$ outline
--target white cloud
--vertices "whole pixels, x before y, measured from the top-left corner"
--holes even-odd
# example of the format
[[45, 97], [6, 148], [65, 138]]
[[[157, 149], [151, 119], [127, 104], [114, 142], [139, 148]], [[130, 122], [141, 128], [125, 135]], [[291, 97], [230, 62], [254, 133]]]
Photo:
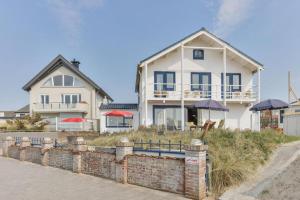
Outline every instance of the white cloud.
[[82, 13], [85, 11], [89, 11], [101, 7], [103, 3], [103, 0], [47, 0], [48, 4], [53, 12], [54, 14], [57, 18], [62, 28], [65, 32], [67, 36], [70, 43], [70, 44], [75, 45], [77, 44], [80, 36], [81, 28], [83, 21]]
[[214, 32], [218, 35], [220, 35], [224, 37], [228, 35], [251, 15], [251, 9], [253, 5], [254, 0], [220, 0], [220, 7], [219, 7], [216, 19], [214, 26]]

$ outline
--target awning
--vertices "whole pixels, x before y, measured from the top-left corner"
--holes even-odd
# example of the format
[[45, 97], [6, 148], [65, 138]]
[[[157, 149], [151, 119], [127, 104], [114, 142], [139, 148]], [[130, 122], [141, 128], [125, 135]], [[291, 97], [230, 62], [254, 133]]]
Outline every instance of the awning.
[[81, 122], [85, 122], [88, 120], [84, 118], [66, 118], [61, 121], [63, 122], [74, 122], [72, 123]]
[[113, 110], [113, 111], [105, 113], [104, 115], [107, 116], [114, 116], [118, 117], [116, 116], [123, 117], [132, 117], [133, 115], [133, 113], [126, 111], [117, 110]]

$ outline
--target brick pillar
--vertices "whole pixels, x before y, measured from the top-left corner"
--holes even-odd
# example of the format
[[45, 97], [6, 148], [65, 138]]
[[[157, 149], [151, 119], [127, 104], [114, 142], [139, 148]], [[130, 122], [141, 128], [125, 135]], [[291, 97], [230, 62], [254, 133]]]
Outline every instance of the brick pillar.
[[8, 157], [8, 148], [11, 146], [15, 145], [15, 141], [11, 136], [7, 136], [3, 141], [2, 146], [2, 155], [6, 157]]
[[185, 146], [185, 196], [189, 198], [196, 199], [198, 200], [206, 198], [206, 185], [205, 181], [206, 165], [206, 152], [208, 147], [201, 142], [201, 140], [195, 139], [193, 139], [190, 145]]
[[116, 146], [116, 181], [122, 183], [127, 183], [127, 160], [126, 156], [132, 154], [133, 154], [133, 143], [129, 141], [127, 137], [123, 137], [120, 141]]
[[20, 145], [20, 161], [24, 161], [26, 157], [26, 147], [27, 147], [31, 146], [31, 142], [29, 138], [27, 137], [22, 137]]
[[88, 148], [87, 147], [86, 141], [84, 141], [83, 137], [78, 137], [74, 140], [73, 145], [73, 172], [77, 173], [81, 173], [81, 152], [86, 151], [87, 151]]
[[53, 143], [51, 138], [47, 137], [46, 137], [44, 138], [43, 138], [41, 150], [41, 164], [44, 166], [48, 166], [49, 162], [49, 151], [52, 147], [53, 149]]

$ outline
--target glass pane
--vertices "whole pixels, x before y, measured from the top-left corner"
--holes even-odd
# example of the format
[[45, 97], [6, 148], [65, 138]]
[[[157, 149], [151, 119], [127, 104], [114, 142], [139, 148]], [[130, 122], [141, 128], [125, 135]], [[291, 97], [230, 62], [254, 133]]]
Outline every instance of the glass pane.
[[81, 81], [79, 79], [75, 78], [74, 79], [74, 86], [77, 87], [82, 87], [83, 85]]
[[234, 75], [232, 76], [233, 82], [233, 84], [232, 89], [235, 90], [239, 90], [240, 88], [239, 83], [240, 85], [240, 76], [238, 75]]
[[155, 125], [164, 125], [164, 109], [160, 108], [155, 108], [154, 113], [155, 123], [154, 121]]
[[108, 128], [110, 126], [118, 127], [119, 126], [123, 126], [123, 117], [107, 116], [107, 124]]
[[170, 130], [177, 130], [181, 128], [181, 109], [179, 108], [167, 108], [166, 111], [165, 118], [166, 116], [167, 129]]
[[53, 78], [54, 86], [62, 86], [63, 82], [62, 80], [62, 76], [60, 75], [58, 76], [54, 76]]
[[230, 76], [227, 75], [226, 78], [226, 91], [230, 91]]
[[52, 86], [52, 78], [51, 78], [47, 79], [47, 81], [42, 85], [44, 86], [48, 86], [46, 87]]
[[68, 75], [65, 75], [64, 78], [64, 86], [73, 86], [73, 77]]
[[133, 118], [131, 117], [127, 118], [124, 118], [124, 126], [128, 127], [132, 127], [133, 122]]
[[163, 78], [163, 74], [159, 73], [156, 73], [156, 78], [155, 89], [159, 91], [162, 91], [163, 89], [163, 82], [164, 84]]
[[45, 104], [49, 104], [49, 95], [45, 95]]
[[72, 103], [78, 103], [78, 95], [72, 95]]
[[208, 86], [209, 82], [209, 75], [202, 75], [202, 83], [200, 84], [203, 84], [203, 89], [204, 91], [208, 91], [209, 89], [209, 84]]
[[44, 95], [41, 95], [41, 103], [44, 104]]
[[200, 90], [200, 84], [199, 86], [200, 82], [200, 78], [199, 74], [192, 74], [192, 90]]
[[166, 73], [166, 88], [169, 89], [174, 89], [174, 79], [175, 81], [174, 73]]
[[71, 96], [69, 95], [65, 95], [65, 102], [63, 103], [70, 104], [71, 102]]

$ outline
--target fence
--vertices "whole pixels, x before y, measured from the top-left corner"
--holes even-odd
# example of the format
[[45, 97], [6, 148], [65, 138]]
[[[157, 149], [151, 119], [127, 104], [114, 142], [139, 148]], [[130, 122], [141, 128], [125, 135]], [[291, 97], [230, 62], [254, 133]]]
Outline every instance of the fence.
[[[4, 156], [14, 158], [23, 161], [33, 162], [38, 164], [60, 168], [72, 171], [76, 173], [82, 173], [111, 179], [121, 183], [127, 183], [165, 191], [182, 194], [189, 198], [196, 199], [204, 199], [206, 195], [205, 172], [206, 174], [206, 154], [207, 146], [197, 143], [198, 144], [185, 145], [184, 157], [180, 158], [142, 155], [133, 154], [134, 144], [126, 141], [120, 142], [117, 144], [115, 152], [111, 153], [100, 151], [89, 151], [85, 141], [80, 137], [73, 141], [72, 148], [58, 148], [58, 145], [53, 143], [50, 138], [38, 138], [32, 139], [16, 137], [15, 140], [11, 137], [7, 137], [3, 142], [1, 154]], [[141, 146], [146, 149], [147, 144], [152, 149], [158, 146], [158, 150], [173, 152], [172, 147], [179, 152], [183, 149], [181, 143], [177, 144], [167, 143], [169, 144], [155, 143], [137, 142], [136, 146]], [[34, 147], [31, 145], [37, 145]]]
[[84, 122], [63, 122], [64, 118], [65, 119], [67, 118], [56, 117], [52, 118], [43, 118], [45, 119], [43, 120], [48, 122], [48, 124], [45, 128], [49, 131], [99, 131], [100, 129], [100, 123], [99, 119], [88, 119]]

